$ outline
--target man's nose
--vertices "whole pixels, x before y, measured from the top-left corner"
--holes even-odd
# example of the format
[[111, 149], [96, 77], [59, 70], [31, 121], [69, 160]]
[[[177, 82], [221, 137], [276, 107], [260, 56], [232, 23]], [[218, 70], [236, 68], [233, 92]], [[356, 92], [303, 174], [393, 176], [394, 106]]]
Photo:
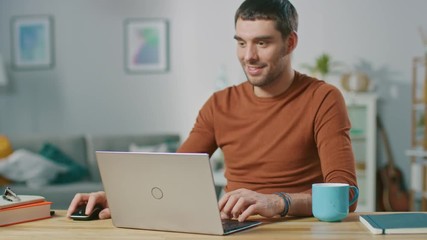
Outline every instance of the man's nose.
[[258, 55], [257, 51], [256, 46], [252, 45], [248, 45], [245, 52], [244, 59], [244, 60], [248, 62], [257, 61], [258, 59]]

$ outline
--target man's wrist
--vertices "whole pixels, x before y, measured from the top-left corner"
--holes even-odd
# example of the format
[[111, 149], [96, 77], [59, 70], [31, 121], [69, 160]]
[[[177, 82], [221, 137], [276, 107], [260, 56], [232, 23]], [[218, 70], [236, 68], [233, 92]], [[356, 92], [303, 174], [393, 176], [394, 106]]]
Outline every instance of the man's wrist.
[[280, 217], [284, 217], [288, 214], [291, 204], [291, 198], [289, 194], [284, 192], [277, 192], [273, 194], [275, 194], [280, 197], [283, 201], [284, 205], [283, 211], [280, 212]]

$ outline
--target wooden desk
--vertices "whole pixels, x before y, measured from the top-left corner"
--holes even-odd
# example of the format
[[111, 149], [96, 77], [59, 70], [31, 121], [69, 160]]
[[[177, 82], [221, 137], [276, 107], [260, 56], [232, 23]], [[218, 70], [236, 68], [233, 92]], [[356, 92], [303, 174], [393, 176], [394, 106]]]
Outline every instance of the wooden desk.
[[226, 236], [217, 236], [154, 231], [129, 229], [117, 228], [113, 226], [111, 220], [86, 221], [74, 221], [65, 217], [65, 211], [57, 211], [56, 216], [50, 219], [9, 226], [0, 228], [0, 235], [1, 239], [15, 240], [32, 239], [43, 239], [47, 240], [54, 239], [145, 239], [153, 240], [162, 239], [178, 239], [182, 240], [195, 239], [240, 239], [244, 240], [277, 239], [344, 239], [348, 240], [355, 239], [426, 239], [426, 235], [373, 235], [359, 222], [357, 213], [352, 213], [342, 222], [334, 223], [320, 222], [314, 218], [287, 218], [283, 220], [271, 220], [260, 226], [241, 232]]

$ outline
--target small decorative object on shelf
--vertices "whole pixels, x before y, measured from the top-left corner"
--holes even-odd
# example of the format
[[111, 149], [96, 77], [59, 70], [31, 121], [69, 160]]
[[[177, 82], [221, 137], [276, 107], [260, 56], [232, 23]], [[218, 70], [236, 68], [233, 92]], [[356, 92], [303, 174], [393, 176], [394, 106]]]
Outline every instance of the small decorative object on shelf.
[[341, 79], [341, 74], [343, 71], [341, 68], [345, 65], [340, 62], [335, 60], [334, 60], [330, 54], [326, 53], [323, 53], [316, 58], [313, 64], [309, 64], [305, 63], [301, 65], [301, 68], [307, 70], [309, 75], [324, 81], [336, 87], [343, 92], [345, 91], [342, 86]]
[[357, 72], [345, 73], [341, 76], [341, 84], [344, 90], [348, 91], [349, 92], [366, 92], [369, 90], [371, 82], [370, 79], [367, 74], [362, 72], [356, 71]]
[[332, 60], [332, 58], [329, 54], [325, 53], [324, 53], [322, 54], [316, 58], [314, 65], [306, 64], [302, 64], [301, 67], [307, 69], [311, 75], [315, 77], [320, 78], [323, 80], [330, 74], [336, 73], [335, 72], [335, 68], [341, 65], [337, 62]]

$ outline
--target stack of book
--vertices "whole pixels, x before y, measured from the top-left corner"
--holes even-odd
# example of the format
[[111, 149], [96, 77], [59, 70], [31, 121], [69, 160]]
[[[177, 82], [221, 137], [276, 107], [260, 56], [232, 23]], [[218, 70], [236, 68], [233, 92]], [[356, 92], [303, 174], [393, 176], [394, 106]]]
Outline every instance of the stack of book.
[[49, 218], [51, 217], [51, 202], [46, 201], [44, 197], [40, 196], [31, 195], [7, 196], [5, 193], [0, 200], [0, 227], [26, 222]]

